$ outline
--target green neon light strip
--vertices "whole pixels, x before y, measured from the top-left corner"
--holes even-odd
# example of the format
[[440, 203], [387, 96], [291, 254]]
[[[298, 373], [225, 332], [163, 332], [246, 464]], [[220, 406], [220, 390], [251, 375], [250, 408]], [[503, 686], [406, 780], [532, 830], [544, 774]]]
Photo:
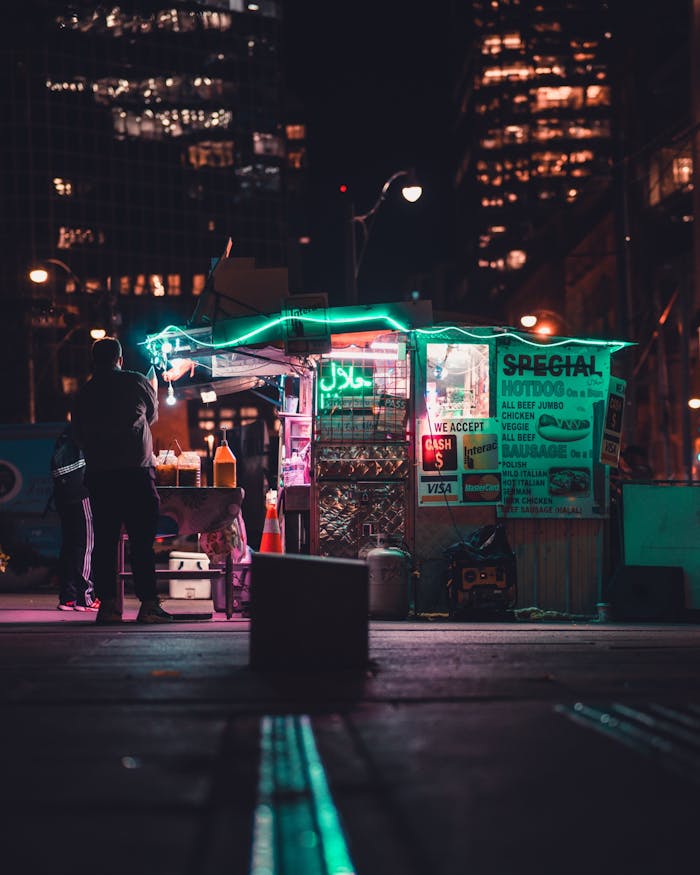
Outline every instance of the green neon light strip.
[[355, 872], [345, 841], [338, 813], [333, 801], [328, 784], [325, 771], [316, 747], [314, 736], [309, 717], [303, 714], [299, 719], [299, 727], [301, 734], [301, 742], [306, 760], [319, 828], [322, 836], [324, 857], [329, 875], [351, 875]]
[[258, 786], [258, 801], [254, 810], [253, 829], [253, 843], [250, 875], [272, 875], [275, 871], [275, 810], [272, 802], [274, 787], [272, 736], [272, 718], [264, 717], [261, 724], [261, 757]]
[[508, 337], [516, 339], [527, 345], [534, 346], [540, 348], [574, 344], [592, 346], [608, 346], [615, 347], [614, 351], [633, 345], [632, 343], [623, 341], [610, 341], [598, 339], [570, 338], [550, 342], [531, 340], [517, 332], [507, 330], [494, 332], [487, 335], [473, 332], [458, 326], [445, 326], [433, 329], [416, 329], [417, 333], [431, 336], [438, 335], [448, 332], [456, 332], [477, 340], [487, 340], [499, 337]]
[[395, 330], [403, 332], [410, 330], [408, 326], [404, 326], [393, 317], [384, 313], [363, 316], [357, 316], [345, 318], [328, 318], [309, 316], [281, 316], [266, 323], [232, 340], [219, 343], [211, 343], [200, 340], [176, 326], [168, 326], [156, 335], [150, 335], [145, 342], [149, 346], [153, 343], [170, 338], [174, 333], [202, 346], [217, 349], [240, 345], [288, 321], [302, 321], [317, 324], [344, 325], [351, 324], [355, 325], [368, 322], [374, 322], [381, 318]]
[[[343, 318], [328, 318], [309, 316], [280, 316], [231, 340], [215, 343], [201, 340], [177, 326], [170, 325], [157, 334], [148, 336], [144, 343], [150, 348], [154, 344], [176, 336], [184, 338], [199, 346], [215, 350], [244, 345], [246, 343], [284, 323], [293, 320], [334, 326], [349, 325], [359, 326], [364, 323], [382, 320], [394, 330], [406, 333], [412, 329], [385, 313], [377, 313], [372, 315]], [[527, 345], [539, 348], [547, 348], [570, 344], [607, 347], [613, 347], [613, 352], [634, 344], [624, 341], [610, 341], [598, 339], [571, 338], [548, 342], [528, 339], [520, 333], [508, 330], [494, 331], [488, 334], [475, 332], [458, 326], [443, 326], [432, 329], [415, 329], [417, 334], [428, 336], [436, 336], [449, 332], [456, 332], [472, 339], [482, 341], [503, 337], [514, 338]]]
[[261, 722], [261, 757], [258, 787], [258, 800], [255, 810], [250, 875], [353, 875], [355, 870], [351, 861], [337, 811], [334, 805], [308, 716], [265, 716]]

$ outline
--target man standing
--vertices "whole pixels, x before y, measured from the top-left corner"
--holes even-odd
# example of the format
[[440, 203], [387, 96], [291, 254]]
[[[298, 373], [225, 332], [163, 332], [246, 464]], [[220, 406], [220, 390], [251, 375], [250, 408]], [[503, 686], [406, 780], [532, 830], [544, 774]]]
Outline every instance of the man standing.
[[96, 618], [98, 624], [112, 624], [122, 622], [121, 610], [117, 603], [117, 555], [122, 524], [128, 535], [135, 592], [141, 603], [136, 621], [143, 623], [163, 623], [172, 621], [173, 617], [161, 608], [157, 594], [154, 544], [159, 516], [159, 498], [155, 484], [152, 437], [150, 427], [158, 418], [157, 379], [150, 381], [142, 374], [122, 369], [122, 346], [116, 338], [105, 338], [95, 342], [92, 348], [93, 375], [77, 394], [72, 419], [75, 431], [86, 460], [86, 480], [92, 504], [94, 536], [93, 565], [93, 581], [100, 605]]

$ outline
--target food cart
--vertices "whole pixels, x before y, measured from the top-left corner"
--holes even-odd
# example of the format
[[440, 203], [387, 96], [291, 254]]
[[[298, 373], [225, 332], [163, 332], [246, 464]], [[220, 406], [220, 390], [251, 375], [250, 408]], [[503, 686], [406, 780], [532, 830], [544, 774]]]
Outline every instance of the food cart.
[[333, 308], [290, 297], [278, 314], [229, 318], [195, 328], [168, 326], [145, 340], [152, 362], [161, 373], [173, 368], [173, 360], [206, 362], [212, 386], [219, 380], [274, 376], [280, 388], [279, 417], [281, 421], [278, 495], [287, 551], [342, 558], [364, 558], [378, 544], [401, 549], [409, 558], [411, 608], [417, 614], [443, 613], [449, 606], [446, 584], [449, 548], [484, 526], [503, 526], [518, 566], [519, 604], [572, 614], [593, 614], [605, 579], [610, 466], [616, 464], [620, 435], [620, 379], [612, 376], [613, 356], [626, 342], [566, 337], [545, 338], [510, 328], [435, 322], [430, 301]]

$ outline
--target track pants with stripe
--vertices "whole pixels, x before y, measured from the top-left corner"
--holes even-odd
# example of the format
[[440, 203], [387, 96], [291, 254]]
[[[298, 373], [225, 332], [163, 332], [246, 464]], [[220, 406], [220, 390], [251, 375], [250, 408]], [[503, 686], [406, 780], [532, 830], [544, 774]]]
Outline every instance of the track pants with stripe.
[[61, 545], [59, 557], [59, 599], [61, 603], [73, 601], [80, 605], [90, 606], [95, 598], [92, 580], [92, 554], [94, 542], [93, 522], [90, 499], [85, 498], [81, 500], [57, 504], [61, 525]]

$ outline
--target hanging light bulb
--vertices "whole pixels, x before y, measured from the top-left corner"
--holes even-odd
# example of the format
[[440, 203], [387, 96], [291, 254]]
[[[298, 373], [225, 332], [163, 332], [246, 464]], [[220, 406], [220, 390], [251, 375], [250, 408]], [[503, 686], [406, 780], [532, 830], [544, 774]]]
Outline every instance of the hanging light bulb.
[[166, 400], [166, 404], [171, 406], [175, 404], [177, 399], [176, 399], [171, 381], [168, 382], [168, 387]]

